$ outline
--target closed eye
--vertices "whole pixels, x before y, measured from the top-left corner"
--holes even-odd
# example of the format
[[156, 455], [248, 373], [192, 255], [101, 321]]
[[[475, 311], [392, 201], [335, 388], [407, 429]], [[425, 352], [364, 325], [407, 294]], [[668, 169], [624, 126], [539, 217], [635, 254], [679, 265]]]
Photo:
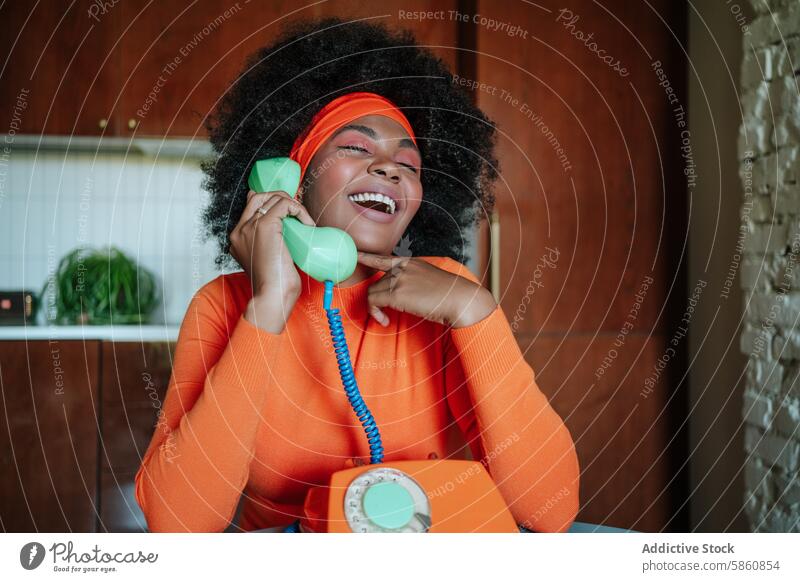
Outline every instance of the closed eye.
[[365, 152], [369, 153], [367, 149], [359, 146], [353, 145], [347, 145], [343, 146], [340, 146], [340, 149], [346, 149], [364, 152]]
[[[369, 153], [369, 150], [363, 147], [356, 145], [344, 145], [339, 147], [339, 149], [343, 149], [361, 152]], [[418, 169], [413, 165], [400, 162], [398, 162], [398, 165], [402, 166], [410, 170], [414, 173], [418, 173]]]

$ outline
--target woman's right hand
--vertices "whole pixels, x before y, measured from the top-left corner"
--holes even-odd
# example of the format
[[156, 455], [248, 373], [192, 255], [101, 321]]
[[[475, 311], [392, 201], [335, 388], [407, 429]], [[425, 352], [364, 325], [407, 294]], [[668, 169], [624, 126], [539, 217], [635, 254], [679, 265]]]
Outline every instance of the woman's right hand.
[[[245, 313], [246, 319], [255, 325], [273, 333], [281, 333], [301, 291], [301, 280], [283, 238], [283, 217], [294, 216], [306, 225], [316, 226], [303, 205], [284, 192], [276, 191], [265, 193], [256, 193], [250, 190], [245, 208], [237, 225], [230, 234], [230, 253], [246, 272], [251, 280], [253, 297]], [[264, 214], [257, 211], [263, 207]]]

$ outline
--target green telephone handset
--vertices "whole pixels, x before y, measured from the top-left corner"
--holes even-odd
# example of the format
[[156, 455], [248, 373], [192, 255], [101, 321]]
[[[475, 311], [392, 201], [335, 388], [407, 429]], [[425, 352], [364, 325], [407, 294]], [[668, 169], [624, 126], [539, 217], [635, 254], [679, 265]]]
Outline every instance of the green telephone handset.
[[[336, 284], [350, 277], [355, 270], [357, 262], [357, 250], [354, 240], [343, 230], [331, 227], [312, 227], [304, 224], [292, 215], [283, 219], [283, 234], [286, 245], [297, 267], [313, 278], [324, 283], [327, 279]], [[256, 161], [247, 183], [254, 192], [261, 193], [275, 191], [284, 191], [293, 198], [299, 188], [301, 169], [298, 163], [286, 156]]]

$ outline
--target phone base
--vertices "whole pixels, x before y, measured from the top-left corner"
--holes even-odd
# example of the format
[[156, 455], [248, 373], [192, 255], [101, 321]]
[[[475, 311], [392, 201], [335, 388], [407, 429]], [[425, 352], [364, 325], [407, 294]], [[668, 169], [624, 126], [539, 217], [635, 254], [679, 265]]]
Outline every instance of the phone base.
[[424, 461], [401, 461], [361, 466], [333, 473], [329, 486], [312, 488], [307, 493], [304, 506], [304, 515], [300, 521], [302, 531], [339, 533], [354, 532], [390, 533], [409, 532], [454, 533], [480, 532], [519, 533], [519, 529], [504, 500], [483, 465], [474, 461], [452, 460], [428, 460]]

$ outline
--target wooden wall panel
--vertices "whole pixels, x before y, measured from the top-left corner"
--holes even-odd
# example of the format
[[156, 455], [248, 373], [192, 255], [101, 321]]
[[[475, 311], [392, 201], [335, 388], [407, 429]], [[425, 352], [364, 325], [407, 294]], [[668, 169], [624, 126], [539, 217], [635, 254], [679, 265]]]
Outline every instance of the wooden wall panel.
[[[685, 4], [678, 2], [625, 3], [572, 0], [565, 2], [477, 2], [478, 52], [475, 101], [499, 126], [498, 152], [503, 176], [496, 192], [500, 227], [501, 303], [523, 346], [531, 346], [530, 359], [555, 408], [567, 414], [583, 470], [579, 520], [653, 531], [685, 528], [686, 473], [680, 468], [685, 455], [685, 388], [679, 381], [685, 362], [685, 338], [680, 344], [652, 394], [645, 399], [639, 394], [659, 358], [663, 358], [685, 302], [686, 191], [679, 149], [680, 126], [652, 64], [658, 60], [685, 111], [684, 86], [685, 64], [680, 41], [685, 34]], [[609, 372], [598, 380], [594, 374], [609, 354], [615, 354]], [[599, 49], [620, 63], [616, 70], [598, 58]], [[624, 330], [622, 345], [617, 337]]]
[[536, 372], [537, 383], [564, 420], [576, 444], [581, 466], [581, 510], [578, 520], [646, 531], [658, 531], [672, 519], [675, 511], [675, 500], [671, 491], [672, 459], [683, 455], [678, 444], [669, 442], [674, 430], [674, 420], [665, 407], [669, 385], [661, 382], [652, 392], [643, 391], [642, 380], [649, 375], [661, 354], [662, 338], [637, 335], [629, 338], [617, 357], [598, 379], [595, 375], [597, 365], [609, 354], [605, 343], [584, 336], [548, 335], [535, 338], [524, 335], [518, 338], [528, 361]]
[[[627, 3], [623, 9], [610, 4], [609, 12], [589, 0], [563, 3], [540, 2], [549, 12], [522, 2], [480, 3], [480, 14], [525, 28], [529, 33], [527, 40], [479, 28], [479, 80], [496, 91], [476, 91], [477, 102], [500, 126], [502, 133], [499, 143], [504, 182], [497, 190], [503, 245], [501, 264], [505, 308], [515, 308], [533, 274], [531, 268], [547, 245], [562, 251], [558, 267], [538, 293], [532, 315], [524, 323], [523, 331], [593, 331], [598, 328], [616, 331], [626, 319], [632, 296], [645, 275], [655, 275], [659, 284], [651, 292], [637, 320], [648, 325], [659, 325], [658, 316], [671, 280], [666, 257], [681, 249], [666, 248], [666, 228], [679, 229], [681, 224], [663, 222], [684, 196], [681, 190], [665, 188], [664, 172], [674, 169], [675, 152], [663, 149], [674, 136], [668, 131], [673, 115], [650, 65], [656, 58], [666, 63], [674, 85], [680, 85], [684, 73], [670, 32], [645, 4]], [[592, 35], [608, 54], [619, 57], [631, 73], [625, 78], [614, 72], [555, 18], [565, 4], [579, 17], [574, 30]], [[555, 147], [563, 147], [566, 166], [560, 162]]]

